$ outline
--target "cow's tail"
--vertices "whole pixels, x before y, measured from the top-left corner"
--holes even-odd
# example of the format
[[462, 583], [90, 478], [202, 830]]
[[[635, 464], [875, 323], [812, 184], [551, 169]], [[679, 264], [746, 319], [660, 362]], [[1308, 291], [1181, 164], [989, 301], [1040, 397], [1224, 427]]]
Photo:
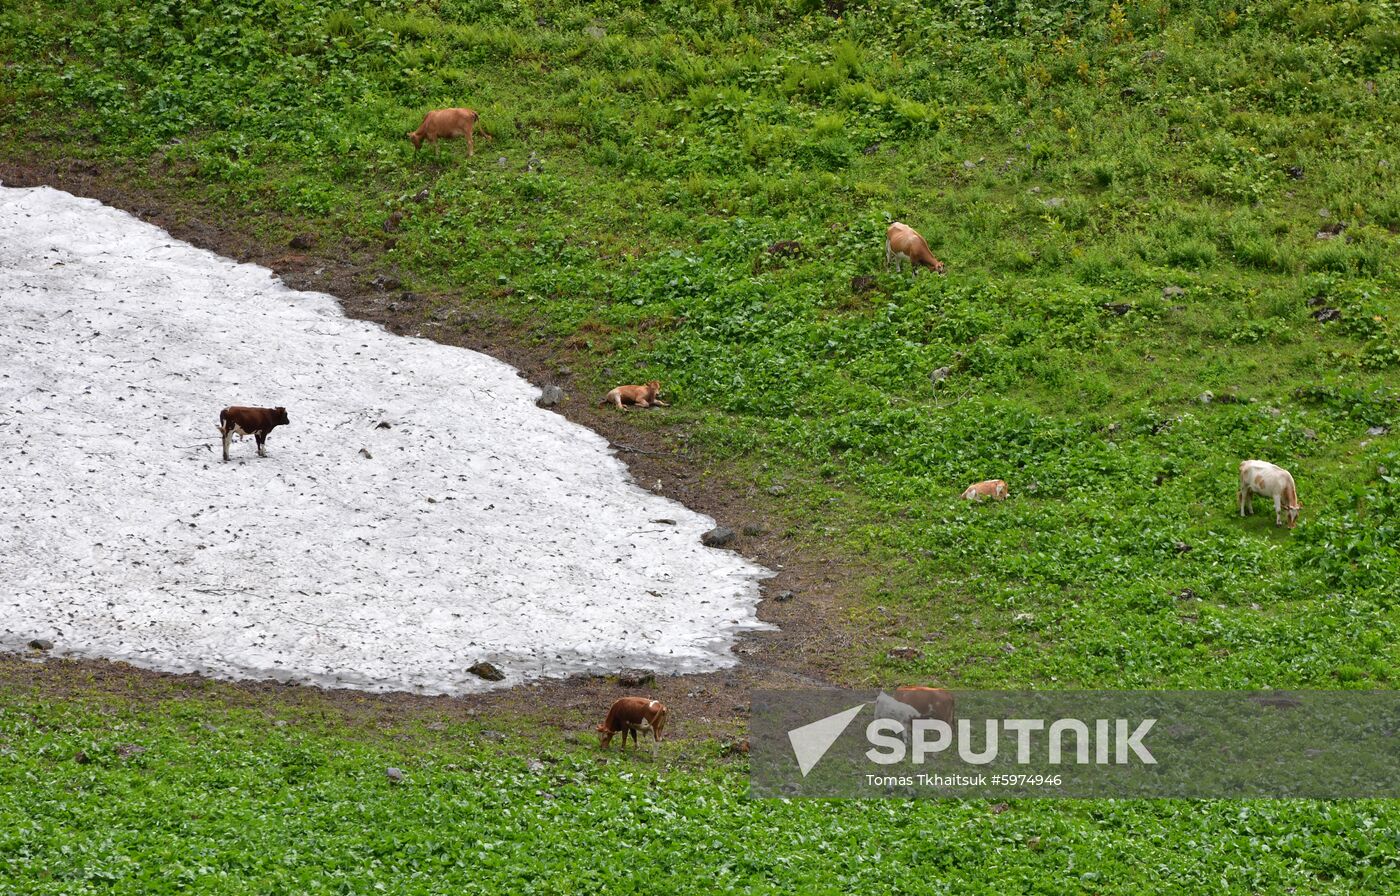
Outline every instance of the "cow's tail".
[[668, 717], [668, 711], [665, 706], [653, 700], [653, 705], [658, 707], [655, 720], [652, 724], [654, 731], [654, 737], [656, 740], [660, 739]]

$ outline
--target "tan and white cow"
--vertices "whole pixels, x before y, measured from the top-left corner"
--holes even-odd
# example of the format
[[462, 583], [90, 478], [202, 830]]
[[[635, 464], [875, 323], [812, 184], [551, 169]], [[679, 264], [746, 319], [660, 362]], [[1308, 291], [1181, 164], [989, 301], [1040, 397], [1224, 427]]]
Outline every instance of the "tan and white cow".
[[464, 137], [468, 147], [469, 157], [474, 155], [474, 133], [480, 116], [476, 111], [468, 108], [449, 108], [429, 111], [418, 129], [407, 134], [414, 146], [416, 155], [424, 141], [435, 144], [438, 139], [456, 137]]
[[901, 262], [909, 261], [912, 273], [917, 274], [919, 267], [926, 267], [940, 274], [945, 274], [945, 265], [932, 254], [925, 240], [916, 230], [901, 222], [895, 221], [887, 228], [886, 255], [886, 270], [893, 263], [897, 272], [901, 269]]
[[606, 748], [616, 733], [622, 733], [623, 748], [630, 732], [635, 748], [638, 744], [638, 731], [649, 731], [654, 735], [653, 755], [657, 748], [668, 717], [668, 710], [661, 702], [643, 697], [630, 696], [617, 699], [610, 708], [604, 722], [596, 728], [600, 736], [600, 746]]
[[961, 494], [961, 499], [975, 502], [987, 498], [1000, 501], [1006, 499], [1009, 493], [1007, 483], [999, 478], [991, 480], [986, 480], [972, 484]]
[[1270, 462], [1252, 459], [1241, 462], [1239, 469], [1239, 488], [1237, 494], [1238, 511], [1242, 517], [1253, 513], [1252, 499], [1254, 494], [1262, 495], [1273, 499], [1277, 525], [1284, 525], [1285, 516], [1289, 528], [1295, 527], [1301, 505], [1298, 501], [1294, 479], [1288, 471]]

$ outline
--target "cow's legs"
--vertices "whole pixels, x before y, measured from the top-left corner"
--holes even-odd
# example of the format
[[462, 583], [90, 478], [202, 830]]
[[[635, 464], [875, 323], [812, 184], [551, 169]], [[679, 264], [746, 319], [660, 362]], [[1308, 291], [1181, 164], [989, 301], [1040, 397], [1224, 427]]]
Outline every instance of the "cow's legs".
[[268, 436], [264, 433], [260, 432], [255, 434], [257, 445], [258, 455], [261, 457], [267, 457], [265, 446], [265, 441]]
[[223, 460], [226, 462], [230, 459], [229, 454], [230, 445], [232, 437], [232, 433], [231, 429], [223, 429], [222, 434]]
[[472, 127], [468, 127], [465, 135], [469, 153], [469, 157], [474, 156], [474, 136]]
[[1282, 517], [1282, 497], [1281, 494], [1274, 497], [1274, 502], [1276, 522], [1276, 526], [1280, 526], [1283, 522]]
[[891, 246], [888, 239], [886, 243], [885, 266], [886, 271], [890, 269], [893, 254]]

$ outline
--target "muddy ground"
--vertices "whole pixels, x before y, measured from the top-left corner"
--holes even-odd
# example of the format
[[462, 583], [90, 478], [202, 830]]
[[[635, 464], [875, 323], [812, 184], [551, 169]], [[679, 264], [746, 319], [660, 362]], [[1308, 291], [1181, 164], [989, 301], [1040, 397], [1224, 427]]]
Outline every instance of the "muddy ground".
[[[338, 298], [347, 316], [379, 323], [391, 331], [485, 352], [514, 366], [535, 385], [559, 384], [571, 397], [554, 410], [610, 439], [640, 485], [708, 515], [740, 534], [735, 548], [777, 573], [764, 583], [759, 617], [779, 630], [745, 635], [733, 647], [740, 665], [717, 673], [662, 677], [642, 688], [622, 688], [613, 676], [553, 679], [485, 694], [448, 698], [398, 693], [378, 694], [261, 682], [221, 683], [231, 698], [261, 703], [274, 694], [280, 700], [326, 702], [355, 717], [391, 722], [422, 715], [474, 718], [505, 707], [574, 728], [579, 718], [601, 713], [616, 696], [643, 692], [669, 704], [676, 734], [696, 736], [706, 727], [727, 730], [743, 725], [750, 689], [770, 687], [797, 687], [839, 682], [855, 634], [841, 613], [864, 573], [854, 559], [802, 548], [783, 534], [786, 527], [775, 512], [774, 498], [722, 472], [708, 473], [676, 435], [633, 426], [630, 412], [597, 406], [595, 396], [578, 393], [573, 383], [591, 378], [593, 361], [561, 341], [546, 341], [493, 313], [482, 300], [424, 294], [418, 302], [403, 302], [401, 288], [387, 288], [397, 274], [381, 261], [391, 235], [378, 244], [319, 233], [304, 250], [256, 236], [225, 209], [202, 204], [160, 171], [69, 161], [0, 159], [0, 181], [15, 187], [49, 186], [120, 208], [196, 246], [272, 269], [292, 288], [325, 292]], [[49, 660], [0, 654], [0, 678], [48, 693], [104, 693], [131, 698], [146, 694], [178, 692], [190, 679], [102, 661]], [[471, 326], [425, 319], [424, 308], [451, 298]], [[287, 219], [286, 232], [315, 234], [316, 226]], [[795, 596], [783, 602], [772, 599], [787, 590]]]

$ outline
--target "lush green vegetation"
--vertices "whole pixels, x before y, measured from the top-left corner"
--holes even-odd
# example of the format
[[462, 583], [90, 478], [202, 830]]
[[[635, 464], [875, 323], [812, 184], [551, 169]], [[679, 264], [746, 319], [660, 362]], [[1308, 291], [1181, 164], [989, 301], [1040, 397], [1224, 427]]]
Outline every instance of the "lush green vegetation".
[[[1384, 803], [1269, 802], [1200, 804], [1181, 801], [1122, 803], [1019, 801], [1007, 808], [982, 801], [913, 805], [900, 801], [847, 802], [749, 800], [742, 765], [717, 762], [713, 746], [668, 745], [657, 765], [646, 755], [609, 756], [509, 728], [503, 741], [474, 723], [425, 717], [380, 725], [358, 723], [318, 710], [247, 702], [227, 688], [196, 695], [174, 686], [169, 694], [116, 708], [99, 700], [50, 701], [11, 689], [0, 690], [0, 892], [8, 894], [310, 894], [831, 893], [1284, 893], [1386, 892], [1398, 881], [1393, 813]], [[389, 766], [403, 770], [406, 780], [395, 787], [385, 774]]]
[[[662, 379], [679, 409], [649, 418], [762, 486], [784, 483], [794, 536], [865, 553], [879, 570], [867, 595], [897, 620], [852, 668], [866, 668], [892, 643], [918, 643], [923, 658], [895, 663], [899, 673], [967, 685], [1349, 686], [1396, 683], [1400, 488], [1380, 471], [1400, 469], [1394, 436], [1367, 438], [1367, 427], [1400, 423], [1395, 259], [1400, 219], [1400, 75], [1393, 66], [1400, 30], [1394, 3], [870, 3], [835, 17], [817, 4], [334, 3], [213, 0], [195, 3], [24, 4], [3, 14], [7, 150], [154, 163], [244, 215], [238, 226], [276, 230], [314, 221], [325, 232], [380, 242], [389, 212], [410, 212], [384, 260], [443, 303], [504, 312], [540, 336], [570, 337], [612, 371]], [[1253, 455], [1291, 468], [1306, 509], [1295, 533], [1233, 515], [1237, 462]], [[471, 161], [457, 145], [415, 157], [404, 135], [428, 107], [471, 103], [495, 138]], [[883, 228], [893, 216], [919, 226], [951, 268], [946, 279], [881, 274]], [[1007, 478], [1014, 497], [1005, 507], [964, 507], [956, 496], [970, 480]], [[798, 260], [765, 253], [780, 238], [802, 243]], [[1309, 300], [1340, 310], [1340, 321], [1317, 323]], [[876, 288], [856, 294], [851, 278], [869, 274]], [[426, 184], [430, 207], [404, 201]]]
[[[0, 154], [90, 159], [164, 181], [239, 215], [231, 224], [281, 241], [305, 228], [379, 246], [388, 214], [407, 213], [381, 261], [463, 327], [482, 309], [514, 320], [524, 338], [566, 342], [592, 359], [590, 386], [656, 376], [676, 406], [638, 421], [670, 431], [727, 476], [753, 481], [813, 548], [869, 559], [853, 623], [873, 633], [849, 659], [851, 681], [929, 679], [960, 686], [1396, 687], [1400, 663], [1400, 446], [1367, 428], [1400, 426], [1400, 177], [1400, 10], [1395, 2], [1010, 2], [555, 2], [255, 0], [16, 2], [0, 8]], [[1394, 808], [1316, 804], [1030, 804], [996, 817], [979, 804], [825, 806], [745, 803], [735, 772], [686, 762], [664, 771], [561, 754], [543, 787], [516, 756], [458, 738], [419, 736], [412, 785], [389, 791], [379, 777], [398, 747], [333, 731], [271, 731], [205, 703], [102, 713], [81, 701], [4, 715], [1, 876], [47, 892], [141, 892], [161, 862], [179, 863], [190, 890], [466, 892], [571, 892], [620, 867], [608, 890], [647, 892], [761, 888], [866, 892], [891, 881], [913, 892], [1380, 891], [1396, 882]], [[1235, 515], [1236, 464], [1260, 456], [1293, 470], [1305, 508], [1296, 531]], [[433, 106], [475, 106], [494, 140], [414, 153], [404, 134]], [[950, 271], [944, 279], [882, 273], [882, 230], [895, 217], [921, 229]], [[1011, 483], [1007, 504], [972, 507], [956, 500], [966, 483], [993, 476]], [[146, 737], [153, 749], [130, 761], [114, 758], [111, 743]], [[778, 239], [802, 244], [796, 259], [765, 252]], [[76, 748], [102, 759], [80, 768], [66, 764]], [[919, 655], [890, 660], [886, 648], [909, 643]], [[215, 716], [212, 739], [192, 730]]]

